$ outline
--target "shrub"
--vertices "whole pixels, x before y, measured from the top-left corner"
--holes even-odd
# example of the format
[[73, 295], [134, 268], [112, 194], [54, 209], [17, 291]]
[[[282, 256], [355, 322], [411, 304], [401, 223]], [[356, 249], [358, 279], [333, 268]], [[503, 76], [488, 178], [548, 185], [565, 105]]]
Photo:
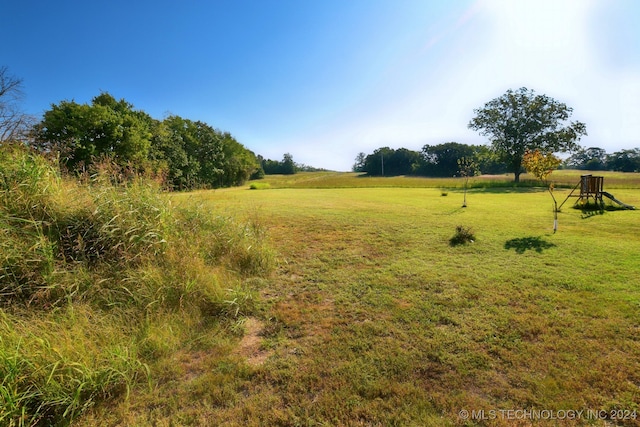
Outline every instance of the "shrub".
[[270, 188], [270, 184], [268, 183], [252, 183], [249, 188], [253, 190], [267, 189]]
[[454, 235], [450, 240], [450, 245], [453, 246], [469, 243], [473, 243], [475, 239], [474, 233], [471, 228], [460, 225], [456, 226], [456, 231]]

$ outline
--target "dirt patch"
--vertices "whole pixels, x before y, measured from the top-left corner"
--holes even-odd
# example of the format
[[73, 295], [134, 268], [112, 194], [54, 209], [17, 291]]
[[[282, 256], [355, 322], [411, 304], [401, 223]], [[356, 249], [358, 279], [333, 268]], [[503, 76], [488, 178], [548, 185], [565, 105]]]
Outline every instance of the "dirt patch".
[[248, 364], [252, 366], [258, 366], [263, 364], [271, 353], [261, 348], [262, 339], [260, 335], [264, 328], [264, 323], [255, 318], [247, 318], [244, 325], [245, 329], [245, 333], [236, 350], [235, 353], [245, 358]]
[[177, 355], [177, 361], [184, 371], [184, 378], [186, 381], [190, 381], [202, 375], [206, 371], [205, 364], [207, 354], [203, 351], [198, 351], [196, 352], [182, 353]]

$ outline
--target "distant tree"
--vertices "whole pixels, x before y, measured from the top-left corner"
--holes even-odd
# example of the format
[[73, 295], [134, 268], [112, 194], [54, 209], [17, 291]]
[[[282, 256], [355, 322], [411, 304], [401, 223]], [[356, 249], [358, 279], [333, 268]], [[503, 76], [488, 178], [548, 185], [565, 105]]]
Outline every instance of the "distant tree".
[[501, 161], [497, 153], [489, 147], [485, 145], [476, 145], [478, 146], [473, 146], [475, 150], [474, 158], [478, 165], [479, 170], [483, 174], [503, 174], [508, 172], [508, 169], [504, 162]]
[[356, 157], [355, 162], [352, 168], [353, 172], [363, 172], [365, 171], [365, 167], [366, 155], [364, 152], [360, 152]]
[[381, 176], [388, 175], [388, 167], [386, 172], [385, 169], [385, 163], [389, 164], [388, 162], [395, 150], [388, 147], [382, 147], [377, 149], [371, 154], [366, 156], [363, 170], [370, 176]]
[[404, 148], [400, 148], [393, 152], [391, 158], [387, 161], [387, 165], [386, 167], [388, 175], [413, 175], [417, 168], [421, 158], [420, 153], [415, 151]]
[[564, 161], [564, 167], [572, 169], [589, 170], [605, 170], [607, 167], [606, 163], [607, 159], [607, 153], [603, 148], [591, 147], [586, 149], [581, 148]]
[[291, 154], [287, 153], [283, 155], [282, 166], [282, 174], [295, 174], [296, 172], [296, 168], [295, 163]]
[[261, 162], [261, 166], [264, 171], [265, 175], [278, 174], [295, 174], [297, 171], [296, 163], [293, 160], [293, 156], [289, 153], [285, 153], [283, 157], [282, 161], [273, 160], [267, 159], [262, 158]]
[[553, 193], [554, 188], [552, 184], [547, 183], [547, 179], [552, 172], [561, 164], [561, 160], [551, 153], [544, 153], [539, 150], [534, 150], [532, 151], [527, 151], [523, 156], [523, 165], [527, 171], [535, 176], [544, 183], [554, 202], [554, 233], [557, 231], [558, 221], [557, 217], [558, 209], [557, 201]]
[[443, 144], [433, 145], [425, 145], [422, 149], [422, 154], [423, 166], [420, 170], [421, 175], [441, 177], [453, 177], [458, 173], [459, 169], [458, 161], [462, 158], [471, 159], [475, 157], [475, 150], [473, 146], [468, 145], [455, 142], [448, 142]]
[[253, 176], [259, 171], [263, 172], [258, 163], [255, 153], [241, 145], [230, 133], [226, 132], [222, 134], [223, 152], [224, 155], [221, 167], [223, 171], [223, 179], [221, 184], [224, 186], [233, 185], [237, 186], [241, 185]]
[[[160, 126], [161, 133], [154, 135], [152, 150], [154, 158], [161, 159], [167, 163], [168, 169], [168, 182], [172, 188], [184, 190], [203, 186], [201, 173], [200, 150], [200, 144], [196, 123], [176, 115], [172, 115], [164, 119]], [[214, 151], [222, 151], [220, 146]]]
[[187, 180], [185, 176], [185, 168], [188, 163], [188, 158], [184, 148], [182, 139], [178, 137], [178, 130], [183, 124], [177, 116], [171, 116], [162, 121], [154, 120], [151, 125], [152, 133], [151, 143], [149, 156], [156, 169], [164, 175], [167, 186], [173, 189], [182, 189], [189, 188], [187, 184]]
[[585, 124], [580, 122], [567, 122], [572, 113], [573, 109], [545, 95], [536, 95], [534, 91], [523, 87], [517, 91], [509, 90], [503, 95], [488, 102], [482, 108], [474, 110], [475, 116], [469, 123], [469, 128], [477, 131], [484, 136], [488, 136], [493, 148], [514, 174], [515, 182], [519, 182], [519, 178], [522, 171], [524, 154], [528, 151], [538, 150], [544, 154], [551, 153], [572, 151], [578, 148], [577, 142], [583, 136], [587, 134]]
[[256, 157], [257, 163], [257, 167], [250, 177], [251, 180], [262, 179], [264, 178], [266, 174], [264, 169], [263, 166], [263, 161], [265, 160], [261, 155], [257, 155]]
[[296, 172], [319, 172], [326, 171], [328, 170], [324, 168], [320, 168], [308, 165], [301, 163], [295, 163], [295, 166]]
[[22, 80], [10, 74], [9, 70], [5, 65], [0, 68], [0, 142], [22, 140], [26, 138], [29, 130], [34, 122], [34, 118], [21, 110], [20, 105], [22, 98]]
[[640, 172], [640, 148], [635, 148], [633, 149], [625, 149], [607, 156], [606, 161], [607, 169], [616, 171], [627, 172]]
[[411, 175], [417, 170], [421, 159], [420, 153], [403, 148], [395, 150], [388, 147], [383, 147], [374, 151], [374, 153], [365, 157], [364, 164], [362, 170], [372, 176], [388, 176]]
[[280, 162], [276, 160], [267, 159], [263, 159], [261, 162], [261, 166], [264, 171], [265, 175], [279, 174], [281, 173]]

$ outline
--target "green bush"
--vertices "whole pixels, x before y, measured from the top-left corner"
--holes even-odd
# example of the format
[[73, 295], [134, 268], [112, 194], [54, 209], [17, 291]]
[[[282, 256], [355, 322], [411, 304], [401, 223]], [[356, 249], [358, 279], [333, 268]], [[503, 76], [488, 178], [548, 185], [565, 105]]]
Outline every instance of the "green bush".
[[253, 190], [267, 189], [270, 188], [270, 184], [268, 183], [251, 183], [249, 188]]
[[472, 243], [475, 241], [475, 237], [474, 233], [471, 228], [460, 225], [456, 226], [456, 230], [454, 236], [450, 240], [450, 245], [455, 246], [468, 243]]

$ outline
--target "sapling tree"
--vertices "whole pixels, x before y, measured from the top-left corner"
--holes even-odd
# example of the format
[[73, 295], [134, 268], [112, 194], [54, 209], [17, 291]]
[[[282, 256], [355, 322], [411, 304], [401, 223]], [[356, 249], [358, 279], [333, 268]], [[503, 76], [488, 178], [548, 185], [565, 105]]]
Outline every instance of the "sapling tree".
[[557, 201], [553, 193], [554, 188], [553, 183], [548, 183], [548, 176], [561, 164], [561, 160], [552, 153], [544, 153], [537, 149], [532, 151], [527, 151], [523, 156], [523, 165], [527, 171], [535, 176], [544, 183], [554, 202], [554, 233], [557, 231], [558, 219], [557, 215], [558, 211]]
[[462, 157], [457, 160], [458, 170], [458, 175], [465, 179], [464, 184], [464, 196], [462, 208], [467, 207], [466, 201], [466, 197], [469, 179], [474, 176], [478, 175], [480, 172], [478, 164], [471, 158], [467, 157]]

